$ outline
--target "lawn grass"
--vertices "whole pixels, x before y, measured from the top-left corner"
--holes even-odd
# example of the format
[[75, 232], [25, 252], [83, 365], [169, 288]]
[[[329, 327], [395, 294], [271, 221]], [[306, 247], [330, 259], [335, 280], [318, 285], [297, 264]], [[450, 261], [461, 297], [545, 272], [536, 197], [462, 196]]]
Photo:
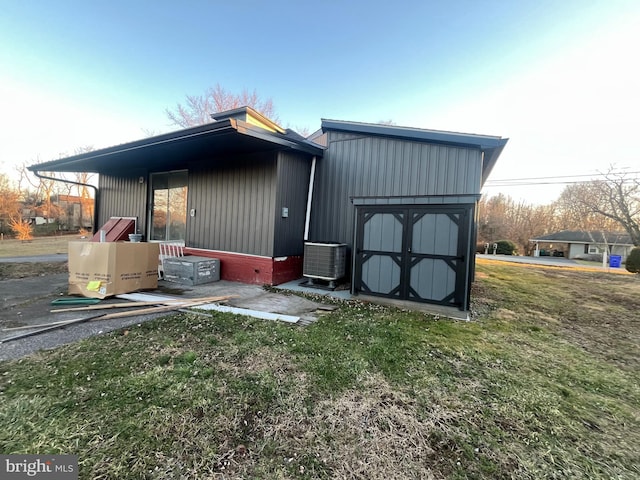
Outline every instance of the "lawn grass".
[[636, 277], [479, 263], [474, 295], [474, 322], [454, 322], [407, 311], [356, 302], [344, 304], [307, 328], [216, 313], [209, 317], [178, 314], [17, 361], [0, 363], [0, 450], [4, 453], [66, 453], [80, 455], [80, 478], [455, 478], [638, 478], [640, 434], [639, 338], [640, 282]]
[[47, 236], [48, 237], [36, 237], [28, 241], [24, 241], [13, 239], [4, 239], [0, 241], [0, 258], [22, 256], [26, 256], [62, 254], [68, 254], [68, 241], [86, 241], [77, 234], [75, 235]]

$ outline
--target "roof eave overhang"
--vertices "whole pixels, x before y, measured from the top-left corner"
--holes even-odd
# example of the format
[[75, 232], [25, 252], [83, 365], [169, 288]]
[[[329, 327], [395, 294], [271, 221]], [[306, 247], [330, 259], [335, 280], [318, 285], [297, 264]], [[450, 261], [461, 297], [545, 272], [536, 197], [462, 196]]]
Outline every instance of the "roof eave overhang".
[[498, 159], [507, 143], [508, 139], [500, 139], [500, 143], [498, 145], [490, 147], [482, 146], [480, 147], [483, 153], [483, 162], [482, 175], [481, 186], [485, 183], [496, 164]]
[[[110, 147], [65, 158], [41, 163], [27, 167], [30, 171], [51, 172], [84, 172], [103, 173], [111, 169], [109, 159], [119, 157], [128, 153], [141, 152], [145, 149], [159, 148], [179, 145], [182, 142], [209, 140], [222, 143], [231, 139], [237, 142], [243, 142], [242, 138], [259, 140], [262, 150], [294, 150], [317, 156], [323, 156], [323, 149], [309, 142], [298, 142], [290, 140], [281, 135], [268, 132], [236, 119], [227, 119], [203, 125]], [[145, 167], [153, 166], [148, 159], [145, 163]]]
[[529, 242], [546, 243], [559, 243], [572, 244], [593, 245], [595, 244], [602, 245], [606, 244], [624, 247], [631, 247], [635, 246], [631, 243], [624, 243], [612, 241], [613, 242], [606, 242], [603, 240], [588, 241], [582, 240], [553, 239], [552, 239], [534, 238], [529, 240]]

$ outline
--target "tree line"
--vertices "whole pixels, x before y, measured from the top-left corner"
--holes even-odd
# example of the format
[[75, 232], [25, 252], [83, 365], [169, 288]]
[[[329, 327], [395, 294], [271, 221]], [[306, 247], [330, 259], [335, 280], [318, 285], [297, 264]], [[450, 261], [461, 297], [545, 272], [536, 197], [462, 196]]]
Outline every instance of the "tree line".
[[479, 203], [478, 239], [479, 243], [491, 243], [501, 240], [509, 240], [515, 244], [520, 254], [531, 255], [534, 245], [528, 241], [532, 238], [563, 230], [569, 230], [589, 232], [626, 232], [635, 246], [640, 246], [640, 178], [636, 175], [610, 169], [601, 179], [567, 185], [557, 200], [547, 205], [534, 205], [517, 201], [503, 194], [481, 199]]
[[76, 185], [55, 180], [36, 177], [29, 171], [26, 163], [16, 168], [16, 179], [12, 179], [7, 175], [0, 172], [0, 232], [1, 236], [13, 235], [22, 240], [31, 238], [35, 226], [42, 223], [49, 234], [55, 230], [66, 230], [93, 229], [94, 201], [88, 186], [93, 180], [93, 173], [79, 172], [71, 174], [59, 174], [49, 173], [48, 176], [62, 180], [69, 180], [84, 185]]

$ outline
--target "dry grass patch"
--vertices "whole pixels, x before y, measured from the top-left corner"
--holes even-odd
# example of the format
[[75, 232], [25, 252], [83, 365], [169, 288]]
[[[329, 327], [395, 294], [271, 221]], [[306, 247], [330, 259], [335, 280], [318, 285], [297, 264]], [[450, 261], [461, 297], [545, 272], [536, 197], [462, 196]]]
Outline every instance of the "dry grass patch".
[[[395, 478], [418, 479], [435, 478], [431, 466], [438, 463], [439, 453], [434, 449], [436, 442], [433, 436], [440, 431], [439, 425], [446, 421], [451, 412], [433, 412], [426, 416], [421, 415], [415, 399], [392, 387], [381, 375], [373, 375], [363, 380], [362, 389], [348, 391], [334, 399], [319, 402], [314, 416], [307, 422], [306, 443], [312, 445], [310, 452], [330, 469], [334, 478], [352, 478], [387, 479], [392, 471]], [[435, 470], [442, 474], [441, 468]]]
[[517, 318], [518, 314], [512, 310], [511, 310], [504, 308], [499, 308], [494, 314], [495, 318], [497, 318], [503, 320], [513, 320]]
[[632, 275], [610, 275], [605, 272], [585, 272], [568, 269], [561, 270], [556, 267], [528, 266], [509, 264], [498, 265], [496, 261], [486, 267], [484, 262], [479, 264], [480, 271], [490, 267], [491, 276], [482, 283], [482, 293], [492, 305], [499, 301], [500, 307], [491, 315], [502, 319], [504, 309], [520, 312], [520, 319], [529, 322], [539, 322], [546, 325], [544, 320], [550, 317], [556, 319], [555, 326], [569, 342], [589, 352], [625, 368], [640, 368], [637, 350], [640, 339], [640, 278]]
[[0, 258], [7, 257], [31, 256], [42, 255], [64, 254], [68, 253], [68, 245], [69, 241], [88, 241], [88, 238], [82, 238], [78, 235], [61, 235], [63, 236], [39, 237], [35, 237], [27, 242], [16, 239], [7, 239], [0, 241]]

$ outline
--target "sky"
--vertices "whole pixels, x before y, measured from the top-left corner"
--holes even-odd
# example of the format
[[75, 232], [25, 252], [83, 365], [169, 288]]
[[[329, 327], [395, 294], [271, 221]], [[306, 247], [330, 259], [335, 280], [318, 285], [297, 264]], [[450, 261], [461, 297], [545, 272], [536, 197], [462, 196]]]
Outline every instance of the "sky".
[[[357, 1], [224, 1], [106, 0], [1, 0], [0, 36], [0, 173], [13, 174], [17, 165], [53, 160], [84, 146], [105, 147], [177, 129], [169, 123], [165, 110], [217, 84], [237, 93], [245, 88], [273, 101], [282, 126], [318, 130], [322, 118], [366, 122], [391, 121], [401, 126], [493, 135], [510, 138], [483, 192], [490, 196], [501, 193], [534, 204], [551, 203], [565, 187], [550, 182], [584, 180], [610, 169], [640, 172], [636, 142], [640, 104], [640, 1], [543, 0]], [[534, 178], [516, 186], [510, 179]]]

